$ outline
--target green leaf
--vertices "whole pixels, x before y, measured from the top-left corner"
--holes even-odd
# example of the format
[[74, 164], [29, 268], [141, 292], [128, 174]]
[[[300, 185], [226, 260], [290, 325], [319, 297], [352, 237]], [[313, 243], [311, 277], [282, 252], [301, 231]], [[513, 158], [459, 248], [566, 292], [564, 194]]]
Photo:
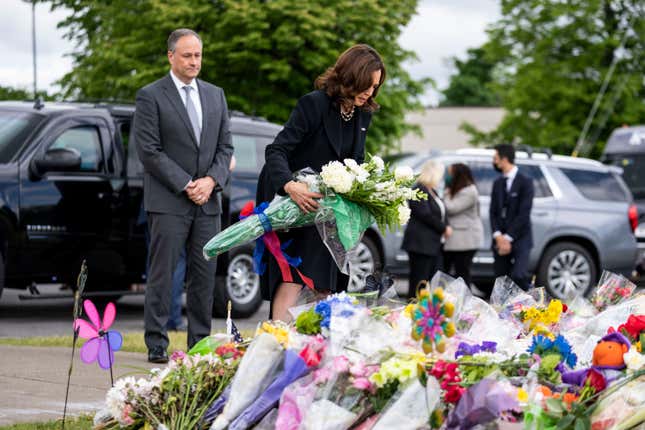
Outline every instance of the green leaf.
[[582, 417], [577, 419], [575, 425], [574, 430], [590, 430], [591, 428], [591, 423], [589, 418], [585, 417]]
[[575, 418], [575, 416], [571, 415], [566, 415], [559, 420], [557, 424], [557, 428], [558, 430], [562, 430], [566, 429], [574, 422]]
[[556, 413], [561, 414], [565, 411], [565, 409], [560, 400], [552, 398], [550, 398], [546, 400], [546, 404], [549, 410]]

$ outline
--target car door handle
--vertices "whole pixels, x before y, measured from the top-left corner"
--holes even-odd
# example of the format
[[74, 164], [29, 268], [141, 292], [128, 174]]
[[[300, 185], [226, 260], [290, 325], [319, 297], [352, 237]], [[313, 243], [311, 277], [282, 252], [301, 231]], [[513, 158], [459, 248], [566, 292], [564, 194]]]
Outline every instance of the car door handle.
[[543, 217], [548, 216], [549, 212], [545, 211], [536, 211], [531, 214], [534, 215], [538, 217]]

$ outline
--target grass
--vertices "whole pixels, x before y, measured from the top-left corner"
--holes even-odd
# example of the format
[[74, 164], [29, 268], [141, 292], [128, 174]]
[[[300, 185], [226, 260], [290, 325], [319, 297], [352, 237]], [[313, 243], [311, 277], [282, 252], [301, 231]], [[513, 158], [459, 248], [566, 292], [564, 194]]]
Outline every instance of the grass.
[[[0, 344], [19, 346], [50, 347], [72, 347], [72, 336], [50, 336], [48, 337], [35, 337], [13, 338], [0, 338]], [[123, 334], [123, 345], [120, 351], [143, 353], [147, 353], [147, 349], [144, 340], [144, 336], [143, 332], [128, 332]], [[168, 332], [170, 343], [168, 348], [169, 354], [176, 350], [186, 351], [187, 337], [186, 332], [172, 332]], [[241, 330], [242, 336], [247, 339], [253, 336], [253, 332], [248, 330]], [[79, 338], [77, 345], [78, 348], [86, 341]]]
[[[5, 426], [0, 426], [0, 430], [61, 430], [61, 419], [38, 423], [24, 423]], [[72, 430], [85, 430], [93, 428], [93, 417], [88, 415], [84, 415], [77, 418], [72, 418], [65, 421], [65, 429]]]
[[[13, 338], [0, 338], [0, 344], [8, 345], [23, 346], [48, 347], [72, 347], [72, 336], [50, 336], [48, 337], [35, 337]], [[122, 333], [123, 337], [123, 345], [120, 351], [146, 353], [147, 349], [144, 340], [143, 332], [129, 332], [127, 333]], [[169, 332], [170, 343], [168, 349], [171, 352], [177, 350], [186, 350], [187, 336], [185, 332]], [[86, 341], [79, 338], [77, 345], [78, 348]]]

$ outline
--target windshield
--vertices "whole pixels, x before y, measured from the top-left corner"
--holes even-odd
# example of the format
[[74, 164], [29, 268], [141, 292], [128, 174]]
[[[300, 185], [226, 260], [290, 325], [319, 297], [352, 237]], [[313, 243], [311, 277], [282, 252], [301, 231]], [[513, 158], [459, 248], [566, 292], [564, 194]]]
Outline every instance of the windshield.
[[0, 111], [0, 163], [7, 163], [11, 161], [27, 136], [41, 120], [41, 116], [27, 112], [5, 111]]
[[623, 178], [635, 199], [645, 199], [645, 155], [610, 155], [606, 157], [605, 163], [621, 167], [623, 170]]

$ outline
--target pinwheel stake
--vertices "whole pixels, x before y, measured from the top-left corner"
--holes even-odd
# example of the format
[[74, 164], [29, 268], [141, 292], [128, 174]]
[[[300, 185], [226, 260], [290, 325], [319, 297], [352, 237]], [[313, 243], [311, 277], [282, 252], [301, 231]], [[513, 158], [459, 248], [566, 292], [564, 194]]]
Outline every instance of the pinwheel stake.
[[74, 295], [73, 318], [73, 336], [72, 351], [68, 374], [66, 389], [66, 393], [62, 423], [62, 429], [66, 428], [65, 427], [66, 412], [68, 401], [69, 391], [71, 376], [73, 368], [73, 362], [76, 342], [77, 342], [79, 330], [76, 326], [76, 322], [80, 317], [82, 312], [80, 302], [84, 290], [87, 277], [87, 267], [85, 259], [82, 264], [80, 272], [77, 279], [77, 288]]

